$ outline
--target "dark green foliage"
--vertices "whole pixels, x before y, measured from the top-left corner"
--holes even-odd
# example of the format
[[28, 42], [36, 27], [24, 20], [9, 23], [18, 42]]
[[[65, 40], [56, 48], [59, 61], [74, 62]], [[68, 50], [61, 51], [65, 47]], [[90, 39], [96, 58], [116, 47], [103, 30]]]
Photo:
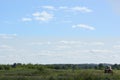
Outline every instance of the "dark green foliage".
[[55, 64], [47, 65], [33, 64], [30, 63], [28, 64], [15, 63], [11, 65], [0, 65], [0, 70], [10, 70], [11, 68], [14, 69], [14, 68], [19, 69], [19, 68], [24, 69], [33, 69], [42, 70], [47, 68], [48, 69], [54, 69], [58, 70], [61, 69], [65, 70], [70, 69], [74, 70], [79, 69], [92, 69], [103, 70], [106, 66], [111, 65], [113, 69], [120, 70], [120, 65], [118, 64], [110, 65], [112, 64], [101, 64], [103, 63], [97, 64]]
[[39, 66], [38, 68], [37, 66], [37, 70], [42, 71], [46, 70], [45, 69], [43, 66]]
[[9, 65], [0, 65], [0, 70], [10, 70], [11, 66]]
[[104, 69], [104, 65], [103, 64], [99, 64], [98, 66], [98, 70], [99, 68], [100, 70]]
[[58, 64], [48, 65], [32, 64], [27, 64], [15, 63], [12, 65], [0, 65], [0, 80], [120, 80], [120, 70], [116, 70], [119, 69], [120, 65], [117, 64], [111, 65], [113, 69], [113, 75], [111, 74], [105, 74], [104, 71], [105, 66], [109, 64]]
[[115, 69], [120, 70], [120, 64], [116, 64], [112, 65], [112, 68]]
[[1, 65], [0, 68], [0, 70], [4, 70], [4, 66]]
[[8, 65], [4, 65], [4, 70], [10, 70], [10, 66]]
[[15, 63], [12, 65], [11, 66], [12, 68], [16, 68], [17, 64]]
[[40, 72], [37, 70], [31, 69], [28, 69], [24, 70], [14, 70], [4, 71], [0, 71], [0, 80], [120, 80], [120, 71], [118, 70], [114, 71], [114, 75], [109, 74], [105, 74], [104, 75], [103, 70], [86, 69], [78, 70], [74, 70], [74, 73], [71, 69], [67, 70], [59, 70], [49, 69], [45, 69], [42, 73], [40, 70]]

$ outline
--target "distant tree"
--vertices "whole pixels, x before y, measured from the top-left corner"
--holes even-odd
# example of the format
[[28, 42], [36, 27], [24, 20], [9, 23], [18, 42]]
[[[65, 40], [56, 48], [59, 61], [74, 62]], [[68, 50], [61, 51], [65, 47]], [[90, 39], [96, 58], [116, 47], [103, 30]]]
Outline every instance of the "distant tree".
[[98, 65], [93, 68], [95, 69], [99, 69]]
[[10, 67], [15, 68], [16, 68], [16, 65], [18, 64], [15, 63]]
[[36, 65], [35, 67], [34, 65], [30, 63], [26, 65], [28, 69], [35, 69]]
[[120, 65], [119, 64], [115, 64], [111, 66], [113, 67], [111, 68], [115, 69], [120, 70]]
[[0, 70], [4, 70], [4, 66], [2, 65], [0, 65]]
[[41, 66], [40, 65], [37, 69], [37, 70], [42, 71], [46, 70], [45, 69], [45, 67]]
[[99, 70], [104, 69], [104, 65], [100, 63], [98, 66], [98, 69], [101, 69]]
[[10, 68], [10, 65], [4, 65], [4, 70], [10, 70], [11, 66]]

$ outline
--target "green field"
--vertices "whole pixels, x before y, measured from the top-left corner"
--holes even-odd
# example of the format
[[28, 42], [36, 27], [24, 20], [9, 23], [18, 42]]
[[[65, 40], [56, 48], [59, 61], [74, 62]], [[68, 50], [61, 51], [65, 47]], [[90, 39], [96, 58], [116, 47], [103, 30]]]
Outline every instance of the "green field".
[[41, 70], [35, 69], [19, 69], [21, 68], [17, 69], [3, 70], [0, 71], [0, 80], [120, 80], [120, 71], [118, 70], [114, 70], [113, 76], [112, 74], [105, 74], [103, 70], [87, 69], [79, 69], [75, 70], [69, 69], [65, 70], [59, 69], [60, 70], [52, 69], [39, 69]]

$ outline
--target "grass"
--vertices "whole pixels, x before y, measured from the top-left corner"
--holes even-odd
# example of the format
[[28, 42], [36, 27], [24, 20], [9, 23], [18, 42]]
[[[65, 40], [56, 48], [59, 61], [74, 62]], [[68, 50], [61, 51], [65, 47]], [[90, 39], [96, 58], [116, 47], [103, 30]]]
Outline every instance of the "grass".
[[118, 70], [114, 70], [113, 76], [112, 74], [105, 74], [103, 70], [86, 69], [82, 69], [74, 70], [74, 71], [70, 69], [68, 70], [60, 70], [50, 69], [46, 69], [42, 71], [34, 69], [18, 69], [14, 70], [1, 70], [0, 73], [0, 80], [120, 80], [120, 71]]

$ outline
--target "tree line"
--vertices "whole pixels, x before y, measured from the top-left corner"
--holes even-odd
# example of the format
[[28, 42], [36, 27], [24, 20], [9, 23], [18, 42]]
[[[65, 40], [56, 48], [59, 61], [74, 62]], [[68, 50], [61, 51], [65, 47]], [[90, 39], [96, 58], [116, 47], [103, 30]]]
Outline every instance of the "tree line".
[[120, 70], [120, 64], [106, 64], [102, 63], [98, 64], [45, 64], [47, 65], [39, 64], [30, 64], [32, 63], [26, 64], [18, 63], [14, 63], [12, 64], [0, 64], [0, 70], [4, 70], [17, 69], [34, 69], [41, 70], [41, 71], [45, 69], [57, 69], [55, 70], [64, 69], [62, 70], [69, 69], [74, 69], [72, 70], [81, 69], [93, 69], [100, 70], [105, 69], [106, 66], [110, 66], [113, 68], [111, 69]]

